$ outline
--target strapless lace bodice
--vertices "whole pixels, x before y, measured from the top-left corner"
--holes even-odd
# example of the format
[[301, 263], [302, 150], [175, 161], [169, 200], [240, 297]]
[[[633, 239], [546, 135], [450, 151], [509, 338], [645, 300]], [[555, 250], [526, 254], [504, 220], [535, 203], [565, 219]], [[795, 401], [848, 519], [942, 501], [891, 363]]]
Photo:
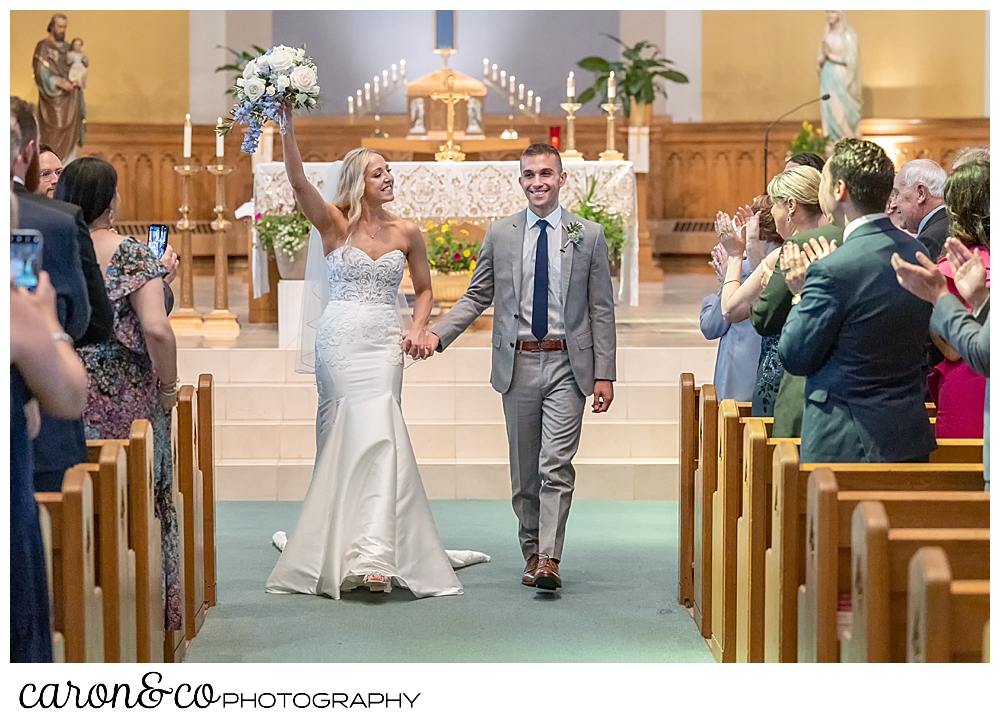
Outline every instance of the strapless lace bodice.
[[363, 251], [354, 246], [346, 245], [338, 248], [326, 256], [327, 274], [331, 301], [358, 301], [366, 304], [395, 305], [405, 266], [405, 255], [401, 250], [395, 249], [374, 260]]

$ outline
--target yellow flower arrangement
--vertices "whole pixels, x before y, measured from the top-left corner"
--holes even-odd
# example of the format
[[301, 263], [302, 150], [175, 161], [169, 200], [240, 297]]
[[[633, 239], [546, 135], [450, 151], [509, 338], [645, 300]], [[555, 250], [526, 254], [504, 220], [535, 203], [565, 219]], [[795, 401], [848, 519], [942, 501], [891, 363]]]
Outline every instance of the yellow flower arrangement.
[[425, 239], [429, 264], [436, 273], [471, 273], [474, 268], [481, 246], [464, 228], [458, 233], [453, 220], [447, 220], [439, 226], [431, 222], [425, 232]]

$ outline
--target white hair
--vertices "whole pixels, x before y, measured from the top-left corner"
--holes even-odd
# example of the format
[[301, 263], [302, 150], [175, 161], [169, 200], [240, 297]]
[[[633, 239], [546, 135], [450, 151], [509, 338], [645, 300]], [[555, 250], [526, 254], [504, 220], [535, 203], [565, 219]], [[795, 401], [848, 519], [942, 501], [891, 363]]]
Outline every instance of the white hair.
[[931, 159], [917, 159], [904, 164], [901, 169], [903, 182], [906, 188], [912, 188], [919, 184], [923, 184], [927, 189], [930, 195], [936, 197], [943, 197], [947, 174], [943, 168]]

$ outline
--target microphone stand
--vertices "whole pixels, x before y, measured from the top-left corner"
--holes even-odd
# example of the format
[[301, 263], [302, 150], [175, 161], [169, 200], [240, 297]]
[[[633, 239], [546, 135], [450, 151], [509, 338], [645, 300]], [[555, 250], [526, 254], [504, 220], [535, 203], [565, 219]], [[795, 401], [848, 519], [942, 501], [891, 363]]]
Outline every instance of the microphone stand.
[[768, 172], [767, 174], [768, 162], [769, 134], [771, 129], [779, 122], [791, 114], [804, 107], [820, 101], [825, 101], [830, 99], [830, 94], [825, 94], [820, 97], [801, 104], [790, 110], [772, 122], [766, 129], [764, 143], [764, 187], [766, 192], [768, 181]]

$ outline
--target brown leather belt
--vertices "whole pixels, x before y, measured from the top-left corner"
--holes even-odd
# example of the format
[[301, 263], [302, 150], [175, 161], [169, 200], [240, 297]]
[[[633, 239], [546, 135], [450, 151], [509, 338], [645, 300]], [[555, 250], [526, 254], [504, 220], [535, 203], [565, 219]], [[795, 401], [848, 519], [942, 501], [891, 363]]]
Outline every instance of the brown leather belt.
[[553, 339], [555, 340], [529, 341], [517, 341], [515, 349], [519, 351], [535, 352], [538, 351], [563, 351], [568, 349], [566, 339]]

